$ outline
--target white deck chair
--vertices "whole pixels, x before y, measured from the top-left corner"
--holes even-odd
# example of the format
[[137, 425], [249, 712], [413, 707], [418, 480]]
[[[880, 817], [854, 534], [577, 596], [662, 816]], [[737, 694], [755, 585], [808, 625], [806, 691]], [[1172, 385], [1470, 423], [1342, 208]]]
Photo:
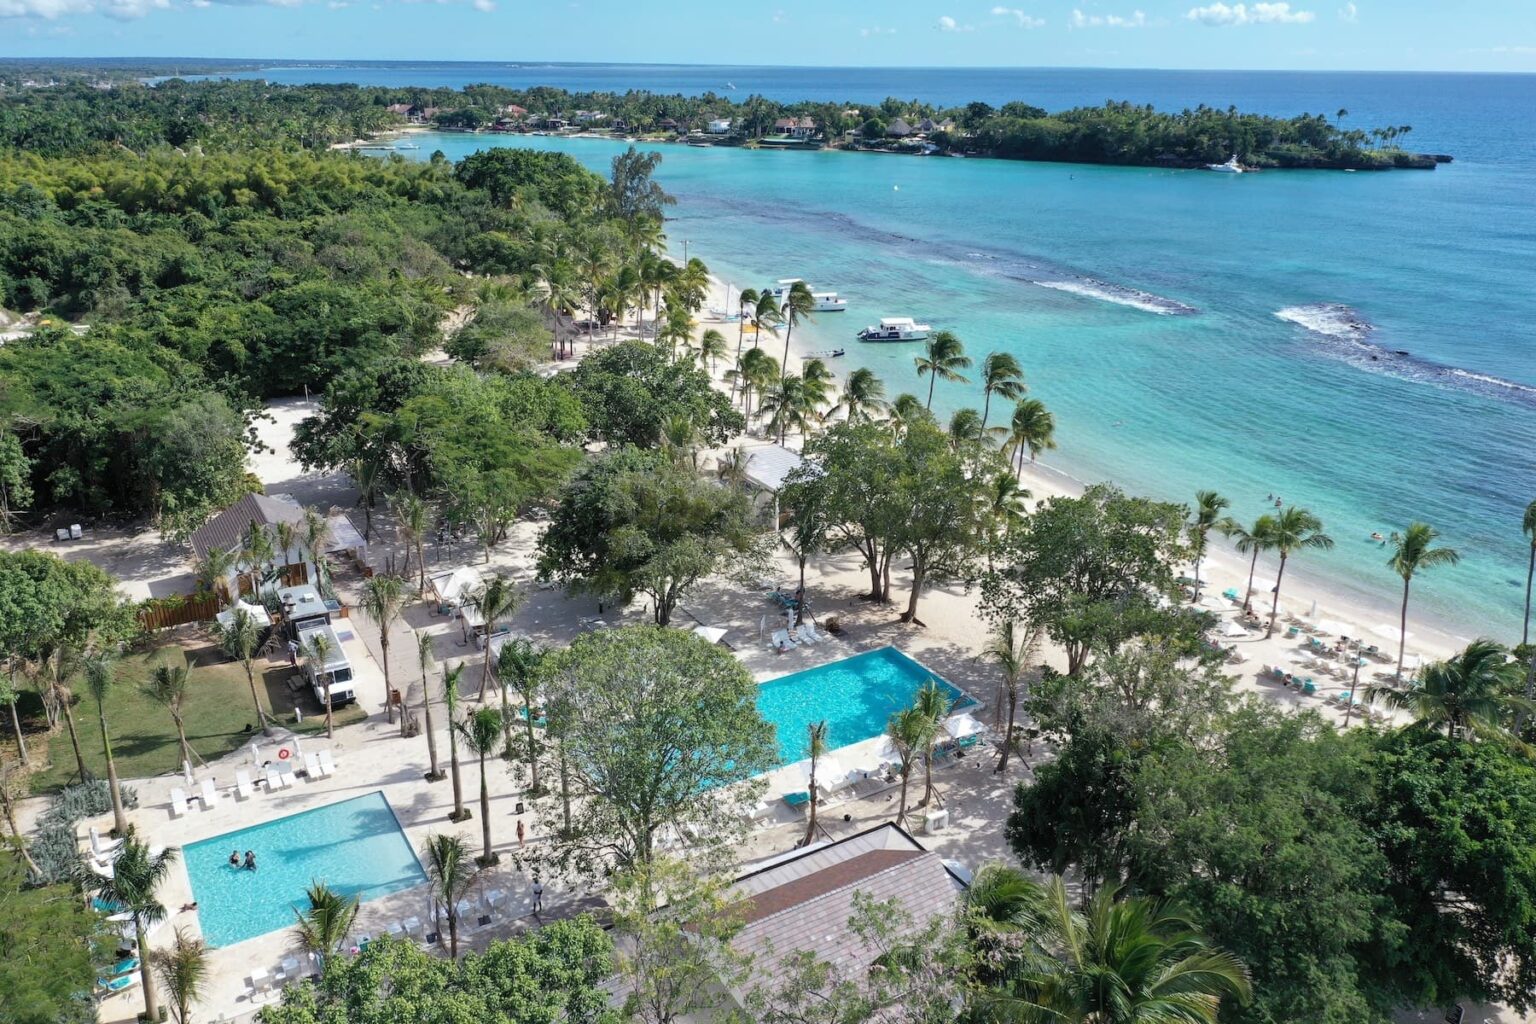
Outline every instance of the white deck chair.
[[803, 640], [808, 640], [814, 643], [823, 641], [828, 639], [828, 636], [819, 632], [814, 623], [809, 620], [801, 621], [801, 623], [798, 628], [798, 635]]
[[204, 810], [215, 808], [218, 803], [218, 793], [212, 778], [204, 778], [201, 784], [200, 795]]
[[309, 752], [304, 755], [307, 775], [312, 782], [323, 777], [319, 763], [317, 754], [313, 752]]
[[254, 791], [249, 772], [244, 770], [239, 770], [235, 773], [236, 789], [236, 793], [239, 799], [246, 800], [251, 798]]
[[173, 789], [170, 795], [172, 815], [178, 818], [183, 817], [188, 813], [187, 796], [184, 790], [178, 787]]
[[776, 630], [772, 635], [770, 643], [773, 648], [779, 651], [786, 651], [792, 649], [797, 646], [795, 642], [789, 635], [788, 631], [784, 629]]
[[93, 826], [89, 830], [89, 836], [91, 849], [98, 859], [109, 860], [123, 846], [123, 839], [103, 839], [98, 829]]
[[266, 783], [269, 792], [274, 792], [284, 786], [281, 775], [274, 766], [266, 768]]
[[318, 752], [318, 760], [322, 775], [328, 777], [335, 773], [336, 770], [329, 747]]
[[422, 935], [422, 923], [419, 917], [413, 915], [405, 918], [402, 923], [405, 929], [406, 933], [410, 936], [418, 938]]
[[405, 929], [402, 923], [398, 921], [392, 921], [387, 924], [385, 931], [394, 939], [403, 939], [405, 936]]

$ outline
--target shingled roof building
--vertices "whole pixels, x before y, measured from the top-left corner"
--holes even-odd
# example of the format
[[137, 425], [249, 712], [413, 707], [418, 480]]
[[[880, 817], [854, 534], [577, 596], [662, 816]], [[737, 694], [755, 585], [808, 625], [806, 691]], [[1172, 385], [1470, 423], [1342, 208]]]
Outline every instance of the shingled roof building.
[[274, 573], [302, 563], [305, 567], [304, 581], [315, 579], [315, 568], [299, 543], [287, 551], [277, 550], [276, 529], [278, 523], [288, 523], [298, 535], [302, 537], [305, 517], [303, 508], [294, 503], [262, 494], [247, 493], [191, 535], [191, 543], [199, 561], [206, 560], [210, 552], [217, 550], [234, 555], [235, 563], [228, 575], [226, 584], [231, 594], [239, 593], [240, 584], [246, 582], [239, 576], [240, 552], [245, 548], [245, 539], [253, 524], [266, 532], [273, 541], [274, 555], [272, 566]]

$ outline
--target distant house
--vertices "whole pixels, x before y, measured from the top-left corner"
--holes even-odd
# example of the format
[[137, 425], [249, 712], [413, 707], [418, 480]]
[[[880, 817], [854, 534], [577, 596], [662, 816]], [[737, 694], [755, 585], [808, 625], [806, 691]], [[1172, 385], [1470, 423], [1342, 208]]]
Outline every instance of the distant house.
[[731, 131], [732, 121], [730, 118], [713, 118], [708, 121], [707, 126], [707, 132], [711, 134], [727, 134]]
[[789, 117], [777, 118], [774, 123], [774, 129], [778, 134], [785, 135], [791, 134], [796, 127], [798, 122], [795, 118]]
[[665, 117], [660, 119], [656, 123], [658, 128], [669, 131], [676, 131], [679, 127], [679, 123], [674, 119], [670, 117]]
[[390, 113], [403, 117], [407, 117], [411, 113], [412, 105], [405, 103], [389, 104], [385, 109]]
[[914, 134], [914, 130], [911, 125], [902, 118], [898, 117], [891, 121], [886, 127], [886, 136], [892, 138], [905, 138]]
[[928, 134], [933, 132], [939, 130], [939, 125], [930, 118], [924, 117], [918, 124], [915, 131], [920, 134]]
[[609, 115], [600, 111], [578, 110], [572, 115], [572, 119], [575, 123], [587, 125], [598, 123], [607, 120]]
[[191, 543], [199, 561], [205, 561], [214, 551], [231, 555], [233, 562], [223, 581], [227, 591], [232, 596], [249, 591], [249, 565], [243, 558], [252, 529], [265, 532], [274, 550], [271, 561], [256, 568], [266, 582], [273, 583], [280, 579], [298, 582], [314, 581], [316, 568], [298, 540], [288, 550], [281, 550], [277, 540], [278, 524], [287, 524], [297, 534], [302, 534], [305, 518], [304, 510], [297, 504], [267, 495], [248, 493], [192, 534]]
[[517, 118], [523, 118], [528, 114], [527, 110], [521, 106], [516, 104], [511, 104], [502, 108], [502, 113], [508, 117]]

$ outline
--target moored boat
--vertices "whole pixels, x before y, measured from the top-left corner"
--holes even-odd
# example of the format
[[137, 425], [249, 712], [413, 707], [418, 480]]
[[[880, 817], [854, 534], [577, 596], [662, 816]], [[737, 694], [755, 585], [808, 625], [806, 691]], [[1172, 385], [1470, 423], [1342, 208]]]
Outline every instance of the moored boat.
[[919, 324], [910, 317], [882, 317], [878, 324], [865, 327], [856, 334], [859, 340], [867, 342], [905, 342], [926, 340], [932, 328], [926, 324]]

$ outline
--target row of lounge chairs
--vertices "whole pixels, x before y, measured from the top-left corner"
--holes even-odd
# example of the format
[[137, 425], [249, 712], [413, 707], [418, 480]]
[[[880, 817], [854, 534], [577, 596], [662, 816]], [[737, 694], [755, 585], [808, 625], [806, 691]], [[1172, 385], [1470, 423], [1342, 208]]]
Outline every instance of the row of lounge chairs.
[[[1349, 690], [1323, 690], [1313, 677], [1290, 672], [1282, 667], [1265, 665], [1260, 674], [1260, 678], [1270, 678], [1307, 696], [1315, 697], [1327, 706], [1347, 710], [1352, 704]], [[1372, 706], [1357, 693], [1353, 699], [1354, 714], [1373, 722], [1384, 724], [1390, 721], [1390, 716], [1385, 712]]]
[[771, 634], [770, 647], [781, 653], [802, 645], [811, 645], [829, 640], [829, 636], [820, 632], [812, 621], [806, 620], [797, 627], [792, 634], [789, 629], [780, 629]]
[[139, 985], [141, 961], [135, 956], [127, 956], [119, 960], [110, 968], [97, 977], [97, 990], [99, 998], [105, 998]]
[[[305, 774], [312, 782], [335, 774], [336, 769], [329, 747], [304, 754]], [[291, 771], [285, 772], [270, 763], [265, 770], [265, 782], [268, 792], [293, 787], [297, 773]], [[217, 806], [220, 797], [214, 778], [204, 778], [201, 783], [197, 799], [205, 811]], [[248, 770], [236, 770], [233, 793], [241, 800], [251, 799], [257, 789]], [[177, 787], [171, 790], [171, 809], [174, 817], [182, 817], [188, 813], [189, 799], [184, 789]]]

